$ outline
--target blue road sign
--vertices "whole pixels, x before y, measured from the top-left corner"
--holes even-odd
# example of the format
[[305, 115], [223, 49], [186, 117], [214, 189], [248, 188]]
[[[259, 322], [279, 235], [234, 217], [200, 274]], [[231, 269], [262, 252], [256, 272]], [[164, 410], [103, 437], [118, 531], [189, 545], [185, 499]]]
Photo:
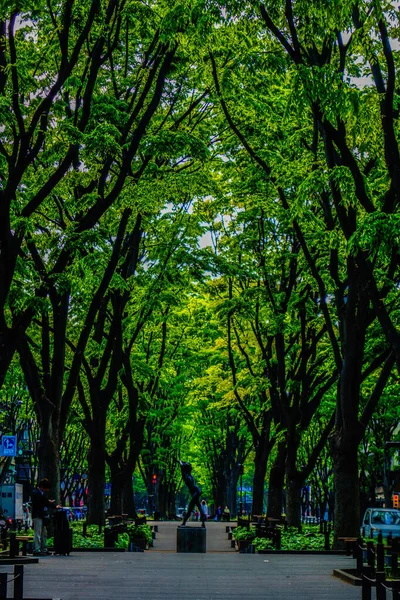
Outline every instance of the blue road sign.
[[11, 457], [16, 456], [17, 450], [17, 440], [16, 436], [9, 436], [3, 435], [2, 440], [2, 446], [1, 451], [2, 449], [1, 455], [4, 456], [9, 456]]

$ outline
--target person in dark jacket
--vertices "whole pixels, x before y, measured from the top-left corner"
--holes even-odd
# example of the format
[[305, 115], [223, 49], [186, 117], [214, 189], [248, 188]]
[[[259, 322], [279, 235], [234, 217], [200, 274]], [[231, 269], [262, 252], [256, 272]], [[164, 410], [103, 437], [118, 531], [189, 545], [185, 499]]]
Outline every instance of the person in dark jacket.
[[31, 496], [32, 506], [32, 517], [34, 533], [34, 555], [46, 555], [51, 553], [46, 548], [47, 536], [46, 523], [49, 517], [49, 508], [56, 506], [54, 500], [49, 500], [47, 496], [50, 490], [50, 483], [48, 479], [41, 479], [37, 486], [32, 492]]

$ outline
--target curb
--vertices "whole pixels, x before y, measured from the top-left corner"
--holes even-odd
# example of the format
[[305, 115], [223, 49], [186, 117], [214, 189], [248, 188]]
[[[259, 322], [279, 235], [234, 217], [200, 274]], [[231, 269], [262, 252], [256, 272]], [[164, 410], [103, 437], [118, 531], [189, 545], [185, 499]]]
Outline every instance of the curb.
[[281, 554], [304, 555], [346, 555], [346, 550], [331, 550], [327, 551], [319, 550], [260, 550], [256, 553], [261, 554]]
[[85, 548], [87, 547], [81, 548], [77, 548], [73, 547], [72, 552], [113, 552], [115, 553], [126, 552], [127, 550], [123, 548], [114, 548], [110, 547], [100, 548]]
[[35, 557], [21, 557], [17, 558], [17, 557], [13, 558], [7, 557], [1, 557], [0, 560], [0, 565], [16, 565], [31, 564], [35, 564], [39, 562], [39, 559]]
[[341, 569], [334, 569], [333, 572], [333, 576], [334, 576], [352, 585], [357, 586], [361, 586], [361, 578], [345, 570]]

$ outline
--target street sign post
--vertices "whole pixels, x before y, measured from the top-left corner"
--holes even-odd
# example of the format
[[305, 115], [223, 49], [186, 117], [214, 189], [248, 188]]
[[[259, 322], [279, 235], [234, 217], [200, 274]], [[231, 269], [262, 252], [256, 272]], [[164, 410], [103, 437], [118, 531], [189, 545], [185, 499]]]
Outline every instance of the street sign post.
[[15, 457], [17, 453], [17, 440], [16, 436], [11, 436], [3, 435], [2, 438], [1, 455], [4, 456], [11, 457]]

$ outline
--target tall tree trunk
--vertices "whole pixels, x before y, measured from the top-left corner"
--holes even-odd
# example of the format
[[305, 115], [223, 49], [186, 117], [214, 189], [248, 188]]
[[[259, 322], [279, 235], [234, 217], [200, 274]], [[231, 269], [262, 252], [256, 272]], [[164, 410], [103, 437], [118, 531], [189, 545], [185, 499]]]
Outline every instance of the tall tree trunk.
[[164, 471], [161, 476], [162, 478], [160, 483], [158, 487], [157, 510], [161, 517], [165, 517], [167, 511], [168, 499], [168, 485], [165, 480], [166, 475]]
[[110, 510], [111, 515], [122, 515], [123, 511], [123, 498], [124, 480], [120, 476], [118, 472], [113, 471], [111, 466], [111, 487]]
[[56, 500], [57, 504], [60, 502], [60, 466], [59, 447], [58, 440], [54, 434], [46, 419], [42, 424], [40, 436], [39, 451], [38, 449], [39, 459], [39, 479], [48, 478], [51, 484], [51, 490], [50, 497]]
[[158, 501], [157, 510], [160, 514], [160, 518], [163, 519], [172, 514], [176, 514], [176, 489], [173, 477], [173, 472], [171, 468], [169, 469], [161, 469], [159, 472], [160, 483], [158, 487]]
[[168, 515], [175, 514], [176, 510], [176, 487], [174, 483], [171, 483], [169, 488], [168, 501], [167, 511]]
[[297, 456], [301, 438], [301, 431], [293, 418], [289, 420], [286, 435], [286, 442], [287, 452], [285, 465], [286, 467], [286, 515], [289, 526], [299, 526], [301, 522], [301, 491], [307, 480], [315, 469], [317, 461], [320, 456], [323, 449], [326, 445], [335, 422], [335, 413], [332, 413], [331, 417], [319, 434], [319, 438], [314, 440], [313, 449], [308, 457], [307, 464], [298, 469]]
[[263, 515], [264, 495], [265, 481], [266, 475], [268, 456], [265, 456], [265, 453], [257, 448], [255, 454], [254, 474], [253, 481], [253, 491], [252, 514], [257, 515]]
[[216, 484], [213, 494], [214, 508], [216, 512], [217, 507], [222, 505], [226, 496], [226, 480], [224, 472], [223, 465], [219, 462], [219, 467], [216, 476]]
[[132, 478], [128, 479], [128, 477], [124, 485], [123, 489], [122, 498], [122, 505], [123, 513], [128, 515], [130, 517], [136, 517], [136, 509], [135, 505], [133, 489]]
[[351, 536], [359, 537], [360, 527], [360, 516], [359, 503], [360, 499], [359, 490], [358, 463], [358, 439], [355, 443], [351, 438], [346, 440], [336, 433], [331, 439], [331, 447], [334, 466], [335, 508], [334, 512], [335, 524], [335, 541], [340, 537]]
[[[111, 489], [110, 512], [115, 515], [120, 515], [127, 512], [128, 505], [126, 508], [124, 502], [125, 498], [129, 501], [130, 515], [132, 512], [134, 503], [133, 500], [133, 492], [132, 481], [133, 469], [123, 468], [122, 471], [118, 464], [114, 464], [109, 458], [108, 462], [111, 473]], [[129, 493], [129, 488], [132, 488], [131, 499]]]
[[87, 520], [88, 524], [94, 524], [103, 525], [105, 521], [105, 497], [104, 493], [105, 485], [105, 466], [106, 462], [105, 443], [105, 415], [96, 415], [92, 423], [90, 441], [90, 448], [88, 454], [88, 509]]
[[285, 475], [286, 485], [286, 518], [289, 526], [299, 526], [301, 522], [300, 514], [301, 508], [301, 492], [302, 482], [301, 477], [297, 469], [297, 460], [298, 438], [294, 419], [290, 419], [287, 427], [286, 436], [286, 444], [287, 448], [285, 465], [286, 477]]
[[[254, 464], [255, 466], [253, 482], [253, 491], [252, 514], [255, 515], [262, 515], [264, 512], [264, 495], [266, 474], [268, 461], [273, 444], [270, 438], [270, 434], [269, 427], [264, 426], [261, 432], [258, 444], [255, 449], [255, 455]], [[269, 421], [265, 417], [264, 421]]]
[[[395, 360], [395, 354], [391, 353], [387, 358], [382, 368], [373, 391], [364, 409], [360, 421], [358, 417], [358, 400], [360, 392], [361, 368], [358, 364], [364, 346], [360, 330], [354, 329], [353, 346], [348, 345], [352, 352], [347, 352], [347, 360], [343, 360], [343, 367], [339, 387], [339, 400], [336, 415], [336, 428], [330, 439], [334, 468], [335, 496], [335, 545], [338, 546], [338, 538], [346, 536], [358, 536], [360, 523], [360, 501], [358, 467], [358, 447], [361, 441], [368, 421], [380, 398], [392, 370]], [[352, 327], [348, 324], [348, 330]]]
[[237, 486], [239, 478], [239, 465], [244, 464], [246, 456], [246, 439], [239, 434], [240, 424], [228, 414], [227, 419], [226, 448], [224, 464], [224, 495], [222, 499], [222, 511], [227, 505], [231, 515], [237, 515]]
[[292, 475], [289, 479], [287, 474], [286, 481], [286, 518], [289, 526], [298, 527], [301, 523], [301, 497], [302, 483], [299, 478]]
[[271, 518], [280, 519], [282, 512], [282, 497], [284, 484], [285, 470], [286, 448], [285, 442], [278, 442], [277, 455], [271, 468], [269, 480], [268, 493], [268, 497], [267, 516]]
[[226, 476], [227, 485], [226, 490], [226, 498], [224, 502], [224, 508], [225, 504], [229, 509], [231, 515], [237, 515], [237, 487], [239, 475], [237, 474], [237, 470], [232, 469]]
[[363, 287], [354, 257], [349, 257], [347, 261], [348, 277], [348, 295], [344, 303], [340, 297], [338, 304], [338, 308], [341, 330], [343, 360], [338, 387], [335, 429], [330, 439], [333, 462], [335, 497], [335, 545], [339, 537], [352, 536], [358, 536], [360, 524], [360, 503], [358, 461], [358, 447], [364, 431], [359, 422], [359, 403], [366, 330], [368, 322], [368, 302], [365, 302], [366, 291]]

